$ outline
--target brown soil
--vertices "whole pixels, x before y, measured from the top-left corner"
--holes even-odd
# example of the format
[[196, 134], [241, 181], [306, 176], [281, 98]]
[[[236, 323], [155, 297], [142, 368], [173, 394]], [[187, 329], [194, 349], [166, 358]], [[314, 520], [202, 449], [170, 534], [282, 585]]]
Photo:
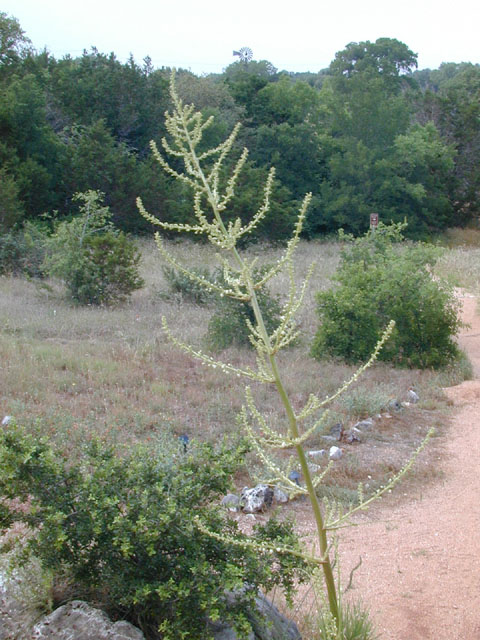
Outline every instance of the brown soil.
[[463, 318], [471, 326], [462, 332], [459, 341], [471, 359], [474, 369], [475, 379], [445, 390], [455, 407], [438, 463], [444, 473], [441, 480], [414, 491], [410, 499], [395, 502], [393, 497], [363, 516], [359, 526], [345, 530], [341, 536], [340, 547], [342, 574], [346, 578], [362, 556], [362, 564], [354, 574], [352, 596], [360, 598], [370, 611], [382, 640], [480, 640], [480, 367], [480, 318], [476, 313], [476, 298], [463, 295]]

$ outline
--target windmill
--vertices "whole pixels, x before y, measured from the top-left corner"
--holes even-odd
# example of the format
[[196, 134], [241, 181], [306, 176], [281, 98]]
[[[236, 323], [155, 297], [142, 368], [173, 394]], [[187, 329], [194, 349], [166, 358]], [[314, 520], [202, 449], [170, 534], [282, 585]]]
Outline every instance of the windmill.
[[234, 56], [238, 56], [241, 62], [243, 62], [245, 66], [247, 66], [249, 61], [252, 59], [253, 53], [250, 47], [243, 47], [236, 51], [234, 49], [233, 54]]

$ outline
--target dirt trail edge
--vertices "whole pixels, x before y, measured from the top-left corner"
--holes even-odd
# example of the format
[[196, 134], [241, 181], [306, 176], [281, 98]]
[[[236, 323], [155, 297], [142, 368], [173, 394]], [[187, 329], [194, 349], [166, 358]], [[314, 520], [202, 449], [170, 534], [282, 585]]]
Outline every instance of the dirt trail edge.
[[459, 342], [468, 354], [474, 367], [475, 379], [445, 390], [456, 408], [445, 441], [444, 453], [439, 461], [445, 478], [420, 491], [412, 500], [390, 508], [378, 507], [366, 516], [361, 526], [346, 530], [341, 537], [340, 553], [343, 578], [347, 578], [362, 553], [362, 566], [355, 572], [353, 597], [361, 597], [363, 604], [369, 608], [382, 640], [480, 640], [480, 347], [480, 317], [475, 313], [476, 299], [464, 293], [461, 297], [463, 304], [463, 319], [471, 325], [460, 334]]

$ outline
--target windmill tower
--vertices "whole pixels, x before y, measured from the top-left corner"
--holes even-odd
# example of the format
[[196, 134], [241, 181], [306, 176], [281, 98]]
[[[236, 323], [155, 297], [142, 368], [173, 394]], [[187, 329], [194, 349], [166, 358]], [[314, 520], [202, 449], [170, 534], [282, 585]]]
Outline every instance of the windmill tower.
[[240, 61], [244, 63], [245, 67], [247, 66], [249, 61], [252, 59], [253, 53], [250, 47], [242, 47], [237, 51], [233, 50], [233, 55], [239, 57]]

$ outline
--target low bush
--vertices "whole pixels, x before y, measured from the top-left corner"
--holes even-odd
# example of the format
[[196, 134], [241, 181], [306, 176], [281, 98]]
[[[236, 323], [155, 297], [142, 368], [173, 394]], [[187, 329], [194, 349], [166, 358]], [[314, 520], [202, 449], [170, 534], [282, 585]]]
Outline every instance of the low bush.
[[80, 304], [107, 305], [115, 304], [127, 300], [133, 290], [143, 287], [143, 279], [139, 276], [138, 269], [140, 255], [135, 246], [122, 232], [108, 232], [90, 236], [84, 240], [77, 264], [70, 274], [66, 284], [71, 299]]
[[[216, 297], [214, 293], [208, 290], [198, 281], [193, 279], [181, 271], [169, 266], [163, 265], [162, 271], [166, 281], [172, 294], [180, 294], [184, 300], [197, 304], [205, 304], [212, 301]], [[192, 273], [206, 281], [213, 281], [216, 279], [207, 268], [191, 268]]]
[[[278, 585], [290, 594], [303, 562], [294, 556], [280, 552], [278, 545], [299, 548], [290, 524], [271, 521], [264, 526], [257, 526], [253, 536], [247, 538], [218, 506], [218, 500], [229, 488], [232, 475], [245, 455], [245, 446], [191, 444], [186, 452], [176, 438], [163, 438], [155, 445], [134, 447], [123, 457], [97, 442], [90, 442], [77, 463], [69, 463], [44, 440], [32, 437], [13, 424], [0, 433], [0, 495], [29, 500], [29, 510], [12, 510], [9, 517], [26, 522], [35, 532], [29, 543], [31, 551], [45, 568], [63, 577], [67, 575], [87, 600], [99, 603], [111, 613], [126, 618], [143, 629], [147, 638], [198, 640], [212, 637], [206, 621], [221, 619], [231, 623], [243, 638], [251, 629], [245, 613], [260, 588], [268, 591]], [[239, 593], [235, 605], [226, 602], [225, 592]], [[210, 533], [206, 533], [194, 523], [197, 516]]]
[[41, 227], [31, 222], [26, 222], [22, 230], [10, 231], [4, 234], [0, 235], [0, 275], [24, 275], [30, 277], [40, 278], [44, 276], [43, 262], [45, 257], [45, 249], [47, 236], [45, 232]]
[[76, 194], [74, 198], [82, 203], [80, 207], [80, 214], [70, 221], [63, 221], [56, 225], [55, 232], [48, 242], [48, 253], [45, 263], [46, 271], [51, 275], [56, 276], [64, 281], [70, 298], [78, 304], [109, 305], [124, 301], [135, 290], [142, 287], [144, 283], [139, 274], [140, 253], [124, 233], [115, 229], [111, 221], [112, 215], [108, 208], [101, 206], [101, 193], [94, 191]]
[[402, 242], [403, 223], [389, 226], [382, 225], [357, 239], [341, 233], [341, 238], [345, 243], [341, 255], [341, 263], [334, 278], [339, 286], [317, 294], [317, 310], [321, 323], [314, 340], [311, 353], [317, 359], [334, 356], [351, 363], [368, 359], [387, 324], [392, 318], [396, 323], [394, 331], [380, 353], [379, 358], [399, 365], [424, 368], [436, 368], [449, 365], [459, 354], [454, 338], [461, 325], [458, 316], [459, 306], [450, 287], [445, 282], [432, 278], [432, 269], [440, 254], [439, 248], [423, 244], [409, 245]]
[[[244, 301], [225, 296], [216, 296], [216, 310], [209, 322], [206, 338], [207, 346], [214, 351], [220, 351], [233, 345], [240, 346], [250, 344], [250, 331], [248, 323], [255, 326], [256, 322], [252, 306], [249, 302]], [[278, 325], [280, 321], [281, 307], [278, 297], [272, 295], [266, 286], [262, 286], [256, 293], [267, 331], [271, 334]], [[256, 270], [254, 276], [257, 280], [266, 268]], [[225, 284], [220, 275], [216, 279], [217, 283]]]

